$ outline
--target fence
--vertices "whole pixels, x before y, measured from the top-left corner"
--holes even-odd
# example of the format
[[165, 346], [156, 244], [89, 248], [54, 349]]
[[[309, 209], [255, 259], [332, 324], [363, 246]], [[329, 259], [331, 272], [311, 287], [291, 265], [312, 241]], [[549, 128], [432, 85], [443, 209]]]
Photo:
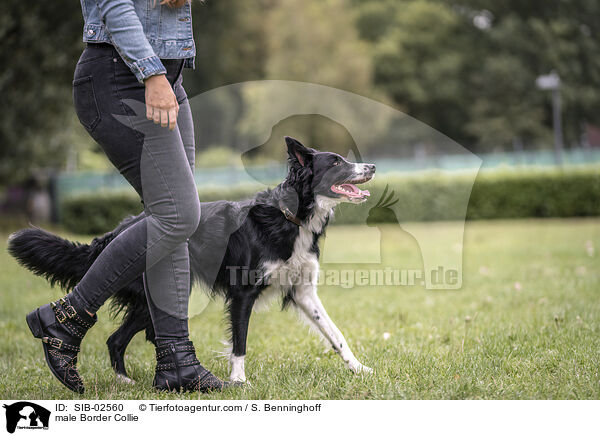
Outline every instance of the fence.
[[[228, 186], [255, 184], [268, 184], [277, 182], [283, 179], [287, 168], [283, 165], [255, 166], [249, 168], [237, 167], [207, 168], [197, 169], [195, 176], [197, 187]], [[133, 191], [121, 175], [115, 172], [76, 172], [60, 174], [55, 181], [53, 195], [56, 203], [60, 204], [63, 199], [76, 195], [100, 191]], [[378, 174], [412, 172], [433, 169], [454, 170], [458, 171], [477, 167], [479, 161], [475, 155], [462, 154], [414, 159], [375, 159]], [[520, 169], [532, 167], [551, 167], [556, 166], [554, 155], [551, 150], [537, 150], [520, 152], [483, 154], [478, 156], [482, 161], [482, 170], [502, 168], [511, 168]], [[600, 149], [569, 149], [564, 152], [563, 161], [565, 166], [600, 164]]]

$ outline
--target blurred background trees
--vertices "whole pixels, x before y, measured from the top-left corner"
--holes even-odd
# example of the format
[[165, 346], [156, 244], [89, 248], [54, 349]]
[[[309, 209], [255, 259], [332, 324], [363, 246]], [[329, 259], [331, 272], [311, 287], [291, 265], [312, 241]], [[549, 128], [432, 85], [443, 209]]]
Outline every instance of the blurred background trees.
[[81, 50], [81, 11], [74, 7], [68, 8], [51, 1], [28, 3], [10, 0], [0, 4], [0, 182], [0, 186], [10, 182], [21, 181], [40, 168], [65, 167], [73, 128], [71, 88], [74, 67]]
[[[390, 103], [475, 152], [552, 147], [550, 96], [535, 87], [535, 77], [555, 70], [562, 78], [563, 114], [566, 147], [584, 146], [586, 125], [599, 125], [600, 81], [600, 3], [594, 0], [534, 0], [530, 1], [454, 0], [310, 0], [299, 2], [288, 0], [257, 0], [250, 2], [211, 0], [192, 6], [198, 55], [196, 70], [185, 72], [186, 88], [190, 96], [236, 82], [264, 79], [300, 80], [332, 86]], [[0, 186], [21, 182], [40, 170], [91, 169], [107, 165], [97, 147], [85, 134], [74, 117], [71, 98], [71, 83], [74, 66], [83, 47], [81, 40], [82, 17], [78, 4], [43, 0], [31, 3], [5, 0], [0, 5], [0, 99]], [[231, 117], [233, 126], [245, 123], [239, 100], [247, 98], [232, 91], [215, 117]], [[221, 152], [235, 142], [235, 130], [230, 144], [219, 144]]]

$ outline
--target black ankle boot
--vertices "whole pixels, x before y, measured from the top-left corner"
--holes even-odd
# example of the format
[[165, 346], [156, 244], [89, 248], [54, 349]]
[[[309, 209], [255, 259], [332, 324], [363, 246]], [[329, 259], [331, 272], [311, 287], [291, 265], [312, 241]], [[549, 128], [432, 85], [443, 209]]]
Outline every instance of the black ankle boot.
[[76, 367], [77, 361], [77, 355], [80, 350], [80, 343], [88, 329], [96, 323], [98, 317], [89, 315], [83, 308], [73, 304], [75, 300], [72, 296], [68, 295], [57, 301], [44, 305], [25, 316], [27, 323], [34, 337], [41, 339], [47, 364], [56, 378], [68, 388], [80, 394], [84, 393], [84, 386]]
[[222, 381], [202, 366], [196, 357], [194, 347], [192, 341], [181, 341], [158, 346], [156, 348], [156, 353], [157, 363], [153, 387], [159, 390], [176, 391], [197, 391], [206, 392], [212, 390], [221, 390], [230, 383]]

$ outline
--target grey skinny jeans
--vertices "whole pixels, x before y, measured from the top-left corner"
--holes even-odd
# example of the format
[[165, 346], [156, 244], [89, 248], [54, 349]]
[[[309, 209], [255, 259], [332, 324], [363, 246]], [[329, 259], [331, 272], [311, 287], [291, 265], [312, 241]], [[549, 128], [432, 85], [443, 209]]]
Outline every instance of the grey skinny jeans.
[[190, 269], [187, 239], [197, 230], [200, 218], [200, 204], [193, 176], [194, 158], [194, 132], [191, 112], [181, 77], [183, 60], [164, 60], [168, 80], [172, 85], [180, 106], [177, 125], [173, 132], [146, 119], [144, 85], [139, 83], [113, 47], [107, 44], [88, 44], [77, 64], [73, 85], [74, 104], [79, 120], [104, 151], [109, 159], [139, 194], [144, 205], [145, 216], [116, 237], [102, 252], [72, 292], [90, 312], [95, 313], [111, 295], [144, 273], [149, 305], [157, 341], [176, 340], [188, 337], [187, 313], [190, 288]]

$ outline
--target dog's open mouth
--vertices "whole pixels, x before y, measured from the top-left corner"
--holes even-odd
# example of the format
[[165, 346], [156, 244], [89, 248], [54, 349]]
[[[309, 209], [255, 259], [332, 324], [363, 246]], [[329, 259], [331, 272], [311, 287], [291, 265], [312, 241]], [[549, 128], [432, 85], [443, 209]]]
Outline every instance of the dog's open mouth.
[[363, 179], [361, 180], [357, 180], [352, 183], [346, 182], [339, 184], [335, 184], [331, 186], [331, 189], [334, 193], [342, 195], [353, 201], [359, 200], [363, 200], [370, 196], [370, 192], [367, 190], [362, 190], [354, 184], [364, 183], [370, 179]]
[[370, 192], [367, 190], [362, 190], [355, 185], [348, 183], [343, 183], [345, 184], [332, 185], [331, 190], [336, 193], [346, 196], [350, 198], [362, 198], [370, 196]]

